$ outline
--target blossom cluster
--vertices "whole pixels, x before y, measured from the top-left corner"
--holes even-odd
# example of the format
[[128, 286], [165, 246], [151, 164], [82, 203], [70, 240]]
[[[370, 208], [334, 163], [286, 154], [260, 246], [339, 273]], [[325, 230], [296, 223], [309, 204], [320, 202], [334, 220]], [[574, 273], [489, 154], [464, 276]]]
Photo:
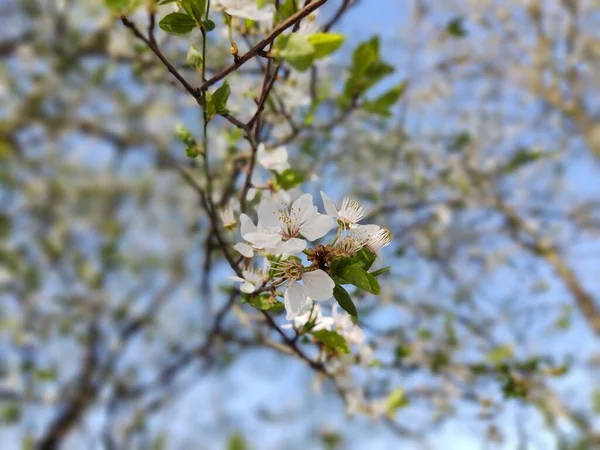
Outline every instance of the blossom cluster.
[[[351, 285], [370, 293], [379, 294], [379, 284], [377, 278], [384, 270], [369, 272], [381, 249], [391, 243], [391, 236], [388, 230], [374, 224], [361, 224], [366, 211], [357, 201], [346, 196], [339, 206], [324, 193], [320, 193], [325, 211], [320, 212], [311, 194], [302, 192], [296, 187], [285, 190], [276, 185], [276, 180], [291, 170], [287, 161], [287, 150], [283, 147], [268, 151], [262, 144], [257, 153], [257, 162], [276, 179], [261, 189], [262, 196], [256, 207], [257, 222], [243, 212], [239, 217], [240, 240], [233, 248], [242, 255], [243, 277], [230, 277], [240, 283], [240, 289], [254, 306], [268, 310], [286, 309], [286, 319], [294, 322], [287, 325], [300, 333], [306, 332], [333, 331], [345, 338], [346, 343], [358, 347], [362, 359], [368, 359], [362, 331], [355, 324], [357, 313], [355, 305], [343, 285]], [[232, 231], [238, 226], [233, 209], [229, 207], [221, 213], [224, 226]], [[330, 317], [324, 316], [318, 303], [333, 298], [337, 301]], [[252, 261], [257, 257], [263, 258], [262, 268], [256, 268]], [[332, 239], [325, 240], [331, 233]], [[250, 199], [257, 194], [250, 193]], [[283, 305], [278, 299], [283, 297]]]

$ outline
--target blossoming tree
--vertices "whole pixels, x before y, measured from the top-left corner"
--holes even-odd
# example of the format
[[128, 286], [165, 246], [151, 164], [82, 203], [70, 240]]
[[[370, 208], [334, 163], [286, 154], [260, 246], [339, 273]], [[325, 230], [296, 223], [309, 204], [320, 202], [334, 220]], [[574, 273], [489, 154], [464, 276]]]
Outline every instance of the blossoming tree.
[[[579, 371], [576, 356], [591, 355], [599, 321], [594, 291], [579, 278], [588, 268], [565, 259], [569, 231], [587, 237], [598, 231], [593, 194], [561, 190], [573, 180], [561, 175], [571, 153], [528, 148], [531, 135], [551, 143], [581, 140], [596, 155], [594, 123], [581, 96], [574, 105], [538, 81], [526, 85], [554, 108], [576, 120], [575, 136], [538, 124], [538, 113], [515, 107], [518, 121], [500, 120], [485, 108], [506, 102], [489, 84], [489, 72], [520, 84], [519, 55], [506, 67], [494, 60], [492, 49], [502, 48], [492, 27], [513, 24], [490, 2], [412, 2], [409, 8], [394, 0], [190, 0], [6, 1], [1, 19], [0, 57], [7, 63], [0, 73], [0, 337], [0, 418], [5, 426], [7, 448], [231, 448], [306, 448], [406, 448], [420, 441], [443, 449], [450, 442], [440, 426], [447, 423], [454, 437], [465, 421], [475, 426], [478, 441], [526, 444], [531, 434], [545, 445], [594, 446], [593, 408], [553, 383], [573, 369], [576, 379], [593, 379], [594, 369]], [[529, 17], [545, 52], [557, 30], [545, 29], [542, 16], [567, 11], [567, 42], [576, 42], [575, 18], [585, 2], [568, 1], [546, 8], [514, 1], [515, 18]], [[543, 324], [566, 339], [576, 309], [581, 312], [577, 350], [559, 351]], [[561, 82], [577, 93], [580, 80], [592, 92], [592, 78], [570, 70]], [[574, 301], [535, 310], [540, 292]], [[554, 229], [545, 206], [558, 206], [566, 228]], [[482, 76], [458, 71], [465, 66], [481, 70]], [[482, 53], [477, 36], [491, 39]], [[528, 419], [512, 421], [510, 408]]]

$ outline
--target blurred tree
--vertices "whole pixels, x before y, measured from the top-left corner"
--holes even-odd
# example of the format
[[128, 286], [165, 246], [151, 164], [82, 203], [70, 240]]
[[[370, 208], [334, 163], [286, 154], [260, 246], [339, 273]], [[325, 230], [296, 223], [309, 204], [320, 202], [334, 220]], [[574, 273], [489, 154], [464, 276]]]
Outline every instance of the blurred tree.
[[[462, 441], [435, 440], [447, 423], [451, 434], [461, 433], [503, 448], [593, 448], [600, 443], [598, 427], [598, 337], [600, 330], [598, 267], [600, 126], [596, 117], [600, 12], [596, 1], [415, 1], [400, 10], [395, 0], [374, 4], [353, 0], [261, 2], [278, 10], [272, 25], [259, 20], [269, 6], [234, 9], [246, 2], [220, 1], [201, 11], [203, 1], [4, 1], [0, 6], [0, 236], [0, 408], [2, 443], [8, 448], [332, 448], [394, 448], [415, 445], [464, 448]], [[283, 197], [302, 182], [305, 189], [325, 188], [337, 199], [349, 192], [368, 206], [367, 221], [386, 225], [396, 236], [381, 258], [393, 267], [381, 277], [380, 296], [351, 292], [373, 358], [362, 352], [339, 358], [344, 344], [282, 328], [286, 316], [254, 296], [247, 305], [227, 278], [242, 262], [229, 246], [238, 239], [223, 227], [219, 213], [239, 198], [239, 211], [251, 211], [260, 196]], [[291, 170], [278, 173], [257, 157], [260, 143], [289, 148]], [[347, 33], [342, 48], [336, 30], [351, 30], [350, 19], [360, 31]], [[323, 392], [311, 394], [311, 382]], [[358, 418], [340, 418], [344, 410]]]

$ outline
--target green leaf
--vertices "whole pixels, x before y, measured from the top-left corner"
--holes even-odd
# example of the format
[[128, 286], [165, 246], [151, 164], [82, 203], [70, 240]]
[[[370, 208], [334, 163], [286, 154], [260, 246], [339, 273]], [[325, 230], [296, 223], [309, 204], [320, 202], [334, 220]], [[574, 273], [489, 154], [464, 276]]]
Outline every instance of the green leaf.
[[348, 103], [348, 100], [360, 95], [383, 78], [388, 75], [394, 72], [394, 67], [380, 60], [379, 53], [380, 46], [378, 37], [373, 38], [358, 45], [353, 53], [352, 64], [349, 77], [346, 82], [344, 88], [344, 97], [339, 101], [343, 104]]
[[248, 450], [249, 448], [243, 435], [239, 432], [233, 432], [229, 437], [227, 444], [227, 450]]
[[369, 273], [374, 277], [378, 277], [383, 274], [389, 272], [391, 268], [388, 266], [374, 271]]
[[448, 22], [447, 27], [446, 25], [446, 30], [451, 36], [459, 38], [465, 37], [467, 34], [463, 24], [464, 18], [462, 17], [456, 17]]
[[194, 146], [196, 145], [196, 141], [187, 127], [182, 124], [178, 124], [175, 128], [175, 136], [179, 139], [185, 144], [190, 147]]
[[185, 150], [185, 154], [187, 158], [193, 159], [197, 158], [199, 155], [197, 148], [193, 147], [187, 147]]
[[57, 374], [55, 370], [51, 369], [38, 369], [33, 372], [33, 377], [38, 381], [51, 381], [56, 380]]
[[466, 132], [463, 132], [453, 137], [449, 145], [448, 150], [449, 152], [456, 153], [460, 152], [466, 147], [472, 143], [472, 138], [470, 134]]
[[275, 173], [276, 180], [279, 187], [284, 190], [288, 190], [296, 187], [303, 183], [305, 179], [305, 175], [304, 173], [291, 168], [289, 168], [280, 173]]
[[379, 37], [375, 36], [369, 40], [362, 43], [357, 46], [353, 53], [352, 62], [352, 76], [359, 76], [366, 72], [373, 64], [379, 60]]
[[486, 355], [487, 360], [493, 363], [500, 363], [512, 358], [513, 354], [512, 348], [508, 345], [503, 345], [505, 346], [500, 346], [495, 348], [488, 352], [487, 357]]
[[388, 397], [386, 401], [386, 409], [388, 417], [392, 418], [397, 410], [404, 407], [408, 406], [410, 403], [405, 391], [403, 388], [397, 388], [392, 391]]
[[195, 28], [196, 24], [195, 20], [187, 14], [179, 13], [171, 13], [163, 18], [159, 23], [159, 27], [163, 30], [169, 33], [178, 34], [186, 34], [190, 32]]
[[345, 38], [342, 34], [332, 33], [316, 33], [309, 36], [308, 41], [314, 46], [315, 59], [320, 59], [325, 57], [339, 49], [342, 45]]
[[4, 239], [8, 237], [11, 232], [12, 228], [12, 218], [8, 214], [4, 214], [0, 212], [0, 238]]
[[331, 276], [339, 277], [341, 273], [342, 269], [352, 264], [353, 260], [352, 258], [341, 256], [343, 257], [338, 257], [330, 261], [329, 268], [330, 266], [330, 272]]
[[339, 353], [346, 354], [350, 353], [350, 349], [345, 339], [340, 335], [334, 331], [323, 330], [319, 330], [311, 333], [315, 338], [321, 342], [331, 351], [335, 353]]
[[596, 414], [600, 414], [600, 388], [597, 388], [592, 394], [592, 406], [593, 410]]
[[214, 109], [216, 114], [222, 114], [225, 109], [228, 99], [230, 95], [231, 91], [229, 84], [225, 81], [212, 95], [211, 100], [212, 105], [213, 103]]
[[19, 405], [15, 403], [10, 403], [3, 406], [0, 410], [0, 423], [8, 424], [17, 422], [21, 417], [21, 409]]
[[363, 107], [366, 111], [386, 117], [391, 117], [390, 109], [400, 98], [404, 93], [408, 84], [404, 81], [386, 92], [372, 101], [365, 102]]
[[[279, 7], [277, 13], [277, 22], [281, 22], [281, 21], [285, 20], [291, 16], [297, 11], [296, 4], [296, 0], [285, 0]], [[306, 18], [302, 20], [310, 20]]]
[[191, 66], [197, 69], [201, 68], [203, 64], [203, 59], [201, 53], [196, 46], [190, 46], [187, 53], [186, 58], [186, 63]]
[[355, 257], [355, 261], [362, 263], [362, 267], [366, 270], [369, 270], [375, 261], [376, 261], [377, 255], [368, 249], [363, 247], [357, 253]]
[[340, 276], [349, 283], [368, 292], [376, 295], [380, 293], [380, 288], [379, 283], [375, 277], [366, 271], [358, 264], [353, 264], [342, 269]]
[[538, 151], [532, 151], [528, 149], [521, 148], [517, 152], [505, 166], [501, 169], [501, 173], [507, 174], [515, 171], [519, 169], [524, 166], [534, 162], [540, 159], [549, 157], [552, 153], [546, 153]]
[[202, 22], [201, 23], [203, 27], [204, 27], [207, 32], [209, 32], [215, 29], [216, 25], [212, 20], [207, 20]]
[[127, 8], [128, 4], [129, 4], [129, 0], [105, 0], [105, 5], [110, 9], [117, 12], [121, 11]]
[[201, 23], [206, 9], [206, 0], [181, 0], [181, 4], [189, 16], [195, 19], [196, 23]]
[[284, 308], [284, 304], [278, 301], [274, 298], [268, 293], [263, 293], [257, 296], [255, 295], [242, 294], [242, 301], [259, 310], [268, 311], [276, 313], [282, 311]]
[[347, 312], [356, 319], [358, 318], [358, 313], [356, 307], [353, 302], [350, 296], [344, 288], [338, 285], [336, 285], [333, 290], [334, 297], [340, 306]]
[[312, 66], [315, 56], [315, 50], [312, 44], [308, 41], [307, 37], [296, 33], [289, 34], [291, 35], [282, 36], [278, 42], [278, 49], [276, 53], [298, 71], [302, 71], [306, 70]]

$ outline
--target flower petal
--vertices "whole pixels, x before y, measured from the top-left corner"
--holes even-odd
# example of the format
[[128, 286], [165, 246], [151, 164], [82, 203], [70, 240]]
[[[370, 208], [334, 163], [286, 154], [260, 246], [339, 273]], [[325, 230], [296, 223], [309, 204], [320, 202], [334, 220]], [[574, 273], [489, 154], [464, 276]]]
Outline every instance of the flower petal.
[[258, 214], [259, 224], [263, 227], [273, 231], [278, 230], [282, 227], [279, 220], [280, 212], [277, 206], [274, 202], [265, 199], [260, 202], [258, 209]]
[[318, 301], [323, 300], [327, 300], [333, 296], [333, 290], [335, 286], [335, 282], [322, 270], [319, 269], [314, 271], [303, 273], [302, 279], [307, 295], [313, 299]]
[[300, 234], [310, 241], [313, 241], [322, 237], [326, 235], [334, 226], [334, 220], [331, 216], [318, 214], [312, 218], [311, 218], [300, 227]]
[[320, 191], [326, 213], [330, 216], [336, 218], [338, 217], [338, 213], [337, 209], [335, 205], [328, 197], [323, 191]]
[[292, 238], [288, 240], [283, 242], [282, 242], [277, 246], [276, 250], [280, 253], [284, 253], [293, 254], [302, 252], [307, 246], [305, 239]]
[[310, 194], [304, 194], [294, 201], [291, 207], [290, 215], [295, 223], [300, 224], [306, 222], [309, 218], [315, 214], [315, 208], [313, 204], [312, 195]]
[[256, 288], [253, 284], [247, 281], [245, 281], [245, 282], [241, 284], [240, 289], [241, 292], [249, 294], [255, 292]]
[[258, 232], [248, 233], [244, 237], [248, 242], [252, 243], [254, 247], [259, 249], [276, 247], [281, 241], [281, 235], [275, 233], [271, 233], [267, 231], [256, 231]]
[[242, 255], [247, 258], [252, 258], [254, 255], [254, 251], [252, 247], [250, 245], [243, 243], [239, 242], [241, 243], [236, 243], [233, 247], [234, 249]]
[[256, 231], [256, 227], [251, 219], [245, 214], [241, 214], [240, 217], [240, 224], [241, 224], [240, 228], [242, 237], [244, 237], [246, 234], [251, 233]]
[[374, 235], [380, 230], [380, 225], [370, 224], [368, 225], [359, 225], [353, 230], [360, 238], [364, 239], [368, 239]]
[[284, 296], [284, 304], [287, 312], [286, 317], [287, 320], [292, 320], [302, 312], [307, 303], [307, 295], [303, 286], [296, 282], [292, 282], [285, 291]]

